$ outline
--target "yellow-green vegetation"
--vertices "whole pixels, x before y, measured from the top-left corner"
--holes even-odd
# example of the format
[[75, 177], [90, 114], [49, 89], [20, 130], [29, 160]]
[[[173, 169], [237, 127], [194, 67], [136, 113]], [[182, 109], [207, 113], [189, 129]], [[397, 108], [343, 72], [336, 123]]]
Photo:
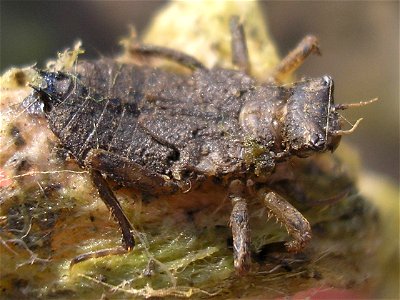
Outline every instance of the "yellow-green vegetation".
[[264, 168], [263, 163], [262, 157], [266, 152], [268, 149], [264, 146], [259, 143], [255, 140], [251, 139], [249, 139], [245, 141], [244, 145], [245, 149], [244, 158], [246, 165], [250, 166], [250, 165], [254, 164], [255, 166], [255, 171], [254, 171], [257, 176], [263, 176], [263, 174], [265, 174], [264, 176], [268, 176], [271, 171], [272, 170], [265, 170], [265, 166]]
[[[315, 203], [292, 203], [301, 210], [313, 226], [313, 240], [304, 253], [295, 255], [271, 250], [268, 245], [288, 238], [285, 230], [272, 219], [266, 220], [267, 211], [257, 200], [249, 203], [254, 266], [251, 273], [243, 278], [234, 273], [229, 220], [231, 205], [226, 196], [226, 190], [217, 183], [207, 182], [200, 189], [184, 194], [154, 198], [134, 191], [115, 187], [117, 196], [135, 228], [136, 247], [128, 254], [88, 260], [69, 268], [70, 261], [79, 254], [120, 245], [121, 237], [117, 226], [91, 184], [88, 173], [80, 168], [57, 147], [57, 141], [40, 116], [28, 115], [19, 104], [31, 91], [18, 81], [19, 72], [32, 79], [32, 70], [28, 68], [6, 72], [1, 79], [1, 132], [0, 225], [0, 292], [1, 298], [39, 297], [97, 299], [105, 295], [108, 299], [158, 297], [170, 299], [178, 297], [215, 298], [256, 297], [273, 298], [316, 287], [352, 288], [371, 296], [382, 283], [381, 269], [396, 252], [386, 250], [382, 257], [379, 247], [385, 240], [393, 237], [394, 229], [380, 223], [394, 214], [383, 203], [395, 203], [397, 192], [391, 186], [372, 177], [365, 178], [361, 171], [361, 194], [357, 188], [356, 155], [343, 144], [339, 149], [338, 156], [324, 155], [312, 159], [292, 161], [293, 172]], [[279, 60], [256, 1], [206, 1], [177, 1], [169, 4], [156, 15], [143, 38], [145, 42], [176, 48], [193, 55], [208, 66], [216, 64], [231, 68], [230, 56], [229, 17], [233, 14], [240, 15], [245, 24], [254, 76], [262, 80]], [[47, 67], [58, 69], [70, 69], [81, 51], [78, 43], [73, 51], [65, 52]], [[261, 154], [263, 150], [250, 143], [251, 160]], [[324, 199], [338, 195], [345, 197], [331, 203], [318, 203], [317, 199]], [[393, 295], [393, 289], [388, 288], [380, 296]], [[129, 63], [130, 58], [125, 54], [118, 59]], [[368, 201], [364, 196], [364, 188], [368, 190]], [[132, 37], [123, 41], [128, 44]]]
[[252, 68], [252, 75], [260, 79], [265, 79], [274, 66], [279, 62], [278, 54], [270, 36], [260, 7], [257, 1], [188, 1], [174, 1], [158, 13], [146, 31], [142, 41], [146, 43], [156, 44], [178, 49], [197, 58], [208, 67], [212, 67], [216, 65], [229, 68], [233, 67], [231, 60], [229, 21], [232, 15], [238, 15], [245, 24], [245, 31], [248, 37], [247, 42]]

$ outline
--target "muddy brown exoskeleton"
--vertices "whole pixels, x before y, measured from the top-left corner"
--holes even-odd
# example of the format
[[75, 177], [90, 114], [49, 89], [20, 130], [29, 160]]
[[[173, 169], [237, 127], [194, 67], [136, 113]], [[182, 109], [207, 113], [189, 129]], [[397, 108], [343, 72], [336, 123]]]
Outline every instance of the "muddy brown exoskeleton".
[[[319, 152], [332, 151], [337, 147], [341, 136], [354, 130], [342, 131], [337, 110], [347, 108], [347, 104], [335, 105], [333, 101], [333, 80], [328, 76], [304, 80], [288, 85], [281, 86], [276, 83], [283, 75], [296, 69], [309, 54], [318, 51], [317, 39], [309, 35], [276, 68], [269, 83], [260, 84], [248, 75], [250, 68], [243, 28], [237, 18], [232, 18], [231, 26], [233, 62], [239, 70], [216, 68], [208, 69], [196, 59], [178, 51], [160, 47], [136, 44], [130, 48], [131, 54], [161, 57], [175, 61], [192, 70], [191, 75], [183, 75], [152, 67], [119, 64], [115, 60], [103, 58], [95, 61], [79, 61], [73, 73], [39, 71], [44, 83], [35, 89], [34, 96], [42, 102], [50, 128], [83, 168], [88, 169], [101, 198], [108, 207], [121, 228], [124, 248], [86, 253], [75, 258], [72, 264], [89, 258], [130, 251], [135, 245], [131, 225], [104, 177], [111, 179], [123, 186], [134, 187], [150, 194], [164, 194], [188, 191], [188, 184], [193, 185], [208, 177], [222, 178], [227, 184], [227, 191], [233, 206], [230, 221], [233, 237], [235, 270], [242, 275], [250, 269], [250, 240], [247, 201], [250, 197], [258, 197], [278, 220], [284, 224], [293, 240], [285, 243], [287, 250], [295, 252], [302, 250], [311, 238], [310, 224], [297, 209], [276, 193], [268, 181], [276, 166], [294, 156], [306, 157]], [[255, 193], [250, 190], [250, 186], [258, 188]]]

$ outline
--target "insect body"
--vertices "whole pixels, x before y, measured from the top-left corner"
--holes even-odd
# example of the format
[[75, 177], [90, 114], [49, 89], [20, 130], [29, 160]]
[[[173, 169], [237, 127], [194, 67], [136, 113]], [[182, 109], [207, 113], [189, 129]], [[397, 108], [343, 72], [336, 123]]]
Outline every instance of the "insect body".
[[[318, 152], [333, 151], [338, 145], [342, 132], [333, 100], [333, 80], [328, 76], [305, 80], [286, 86], [280, 86], [275, 83], [259, 84], [245, 72], [249, 67], [242, 26], [234, 18], [231, 27], [233, 38], [233, 60], [241, 70], [231, 70], [218, 68], [208, 69], [195, 59], [177, 51], [158, 47], [141, 45], [132, 47], [131, 51], [144, 55], [162, 56], [176, 61], [193, 70], [191, 75], [182, 75], [155, 68], [120, 64], [110, 59], [78, 62], [74, 73], [40, 71], [44, 85], [35, 88], [35, 93], [42, 103], [50, 127], [63, 146], [71, 152], [81, 166], [89, 170], [101, 197], [119, 223], [123, 233], [124, 251], [132, 249], [135, 243], [131, 231], [131, 226], [104, 177], [111, 179], [122, 185], [133, 187], [151, 194], [186, 192], [195, 184], [209, 177], [223, 178], [228, 184], [228, 193], [233, 205], [230, 222], [232, 228], [234, 249], [234, 264], [238, 273], [246, 273], [250, 267], [250, 242], [246, 198], [258, 197], [279, 221], [285, 225], [293, 240], [286, 243], [287, 250], [296, 252], [303, 249], [312, 236], [309, 222], [290, 204], [275, 192], [268, 181], [276, 166], [293, 156], [306, 157]], [[286, 68], [317, 49], [315, 38], [307, 37], [298, 47], [307, 51], [293, 51], [285, 61]], [[115, 252], [109, 250], [81, 255], [73, 263], [92, 257], [102, 256]], [[249, 192], [248, 183], [258, 186], [256, 194]]]

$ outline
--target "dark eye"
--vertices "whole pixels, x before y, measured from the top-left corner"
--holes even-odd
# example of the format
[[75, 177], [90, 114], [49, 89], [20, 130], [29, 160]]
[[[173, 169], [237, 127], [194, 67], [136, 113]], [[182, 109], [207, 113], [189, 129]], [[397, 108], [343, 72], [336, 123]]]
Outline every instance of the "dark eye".
[[315, 150], [322, 150], [325, 144], [325, 140], [324, 136], [320, 133], [316, 134], [315, 132], [311, 137], [310, 142], [312, 146]]
[[330, 76], [326, 75], [324, 76], [323, 77], [323, 82], [324, 86], [329, 86], [331, 83], [332, 82], [332, 78]]

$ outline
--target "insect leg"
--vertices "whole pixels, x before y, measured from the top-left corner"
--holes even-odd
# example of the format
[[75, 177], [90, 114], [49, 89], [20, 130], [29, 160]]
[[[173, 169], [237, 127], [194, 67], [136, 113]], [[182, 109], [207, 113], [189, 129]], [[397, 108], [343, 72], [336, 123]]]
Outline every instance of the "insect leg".
[[285, 243], [286, 249], [290, 252], [298, 252], [302, 250], [311, 239], [311, 228], [309, 223], [305, 217], [294, 207], [288, 202], [277, 194], [273, 192], [260, 191], [260, 196], [264, 203], [270, 211], [275, 218], [285, 226], [288, 232], [293, 238], [294, 240]]
[[129, 46], [128, 51], [133, 55], [138, 55], [152, 57], [157, 57], [162, 58], [173, 61], [186, 67], [192, 70], [199, 69], [206, 69], [206, 67], [199, 61], [195, 58], [189, 55], [179, 51], [169, 48], [152, 45], [145, 45], [138, 43]]
[[92, 149], [85, 158], [85, 164], [87, 168], [97, 170], [107, 175], [123, 185], [137, 188], [143, 191], [148, 191], [153, 194], [158, 193], [166, 194], [175, 192], [178, 188], [177, 184], [175, 182], [166, 180], [162, 175], [152, 172], [140, 165], [124, 157], [105, 150], [97, 149]]
[[244, 186], [239, 180], [234, 180], [230, 185], [229, 192], [229, 196], [232, 202], [233, 206], [230, 218], [230, 225], [232, 230], [233, 240], [234, 262], [234, 266], [238, 274], [244, 274], [248, 272], [250, 268], [251, 263], [250, 250], [250, 233], [248, 213], [247, 205], [246, 200], [243, 196]]
[[132, 227], [124, 213], [122, 208], [108, 184], [99, 171], [91, 171], [93, 182], [97, 188], [100, 196], [109, 209], [112, 215], [118, 222], [122, 231], [123, 240], [125, 249], [130, 250], [134, 247], [135, 243], [131, 230], [132, 230]]
[[319, 48], [318, 40], [315, 36], [311, 35], [306, 35], [308, 36], [304, 37], [294, 50], [291, 51], [278, 65], [274, 70], [271, 75], [271, 80], [273, 81], [282, 82], [285, 78], [291, 74], [298, 68], [299, 68], [306, 58], [312, 53], [321, 54]]
[[89, 252], [78, 256], [73, 259], [70, 264], [70, 268], [75, 264], [92, 258], [96, 258], [110, 255], [121, 254], [125, 253], [133, 249], [135, 245], [134, 238], [132, 232], [132, 227], [130, 223], [125, 215], [121, 206], [108, 184], [99, 171], [92, 170], [91, 173], [93, 182], [97, 189], [99, 193], [100, 197], [106, 205], [110, 211], [112, 215], [117, 221], [121, 229], [122, 233], [122, 238], [124, 246], [123, 248], [104, 249], [99, 251]]
[[249, 75], [250, 72], [250, 65], [247, 45], [243, 25], [240, 21], [238, 16], [233, 16], [230, 21], [231, 40], [232, 62], [235, 65], [242, 71]]

